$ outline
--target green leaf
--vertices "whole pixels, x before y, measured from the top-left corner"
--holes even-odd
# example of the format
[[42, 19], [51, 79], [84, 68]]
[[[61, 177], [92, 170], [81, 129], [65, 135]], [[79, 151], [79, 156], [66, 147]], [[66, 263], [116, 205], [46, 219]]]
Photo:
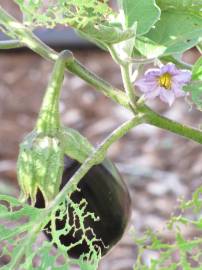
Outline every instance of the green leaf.
[[162, 13], [160, 21], [156, 23], [155, 28], [152, 28], [150, 32], [146, 35], [142, 37], [136, 38], [136, 47], [141, 54], [149, 58], [158, 57], [161, 55], [167, 55], [177, 53], [181, 53], [192, 47], [197, 44], [199, 39], [202, 35], [202, 17], [194, 13], [185, 11], [181, 11], [170, 9], [163, 12]]
[[202, 82], [202, 57], [200, 57], [196, 62], [193, 67], [192, 72], [192, 79], [195, 80], [201, 80]]
[[127, 40], [135, 36], [135, 34], [132, 27], [125, 30], [122, 30], [120, 26], [108, 25], [101, 24], [97, 25], [91, 24], [89, 22], [89, 24], [82, 28], [75, 28], [77, 29], [81, 32], [79, 33], [83, 33], [83, 36], [88, 38], [90, 40], [95, 40], [95, 43], [99, 43], [99, 42], [104, 45], [107, 44], [113, 44], [118, 43], [122, 41]]
[[88, 156], [92, 153], [94, 149], [92, 145], [90, 144], [88, 140], [77, 131], [73, 129], [69, 128], [63, 128], [61, 134], [61, 138], [64, 149], [64, 153], [73, 159], [78, 161], [81, 163], [83, 163]]
[[[97, 246], [99, 242], [101, 246], [104, 245], [101, 240], [97, 238], [94, 232], [90, 227], [86, 225], [86, 219], [90, 219], [96, 223], [99, 219], [94, 214], [88, 211], [87, 206], [87, 202], [83, 198], [80, 202], [75, 202], [68, 197], [59, 205], [54, 208], [49, 214], [47, 209], [41, 209], [35, 208], [27, 204], [23, 204], [18, 200], [13, 197], [0, 194], [0, 242], [2, 243], [1, 248], [0, 257], [6, 256], [9, 260], [6, 265], [0, 268], [4, 270], [12, 269], [35, 270], [45, 270], [49, 269], [58, 270], [69, 270], [72, 264], [80, 266], [82, 270], [96, 270], [101, 257], [101, 253]], [[67, 251], [74, 247], [77, 243], [73, 243], [66, 246], [62, 245], [60, 241], [62, 235], [66, 234], [69, 232], [73, 234], [78, 232], [82, 234], [82, 238], [83, 240], [89, 248], [89, 253], [84, 254], [77, 260], [73, 260], [67, 256]], [[51, 232], [52, 237], [52, 241], [49, 241], [40, 237], [40, 242], [36, 240], [38, 235], [49, 222], [52, 221], [48, 232]], [[60, 229], [56, 230], [55, 224], [59, 219], [65, 219], [66, 223]], [[67, 218], [68, 210], [70, 206], [72, 210], [71, 214], [72, 218]], [[37, 267], [32, 263], [37, 260]], [[78, 237], [78, 244], [82, 241]], [[54, 248], [54, 244], [57, 244], [57, 249]], [[88, 234], [91, 229], [92, 234]]]
[[156, 4], [154, 0], [119, 0], [121, 6], [124, 12], [125, 18], [125, 26], [128, 28], [133, 26], [136, 21], [137, 23], [137, 35], [142, 35], [148, 32], [155, 23], [159, 20], [160, 16], [160, 10], [158, 6]]
[[202, 7], [202, 2], [199, 0], [156, 0], [156, 1], [158, 5], [162, 10], [166, 10], [171, 8], [179, 10], [182, 10], [198, 12], [199, 14], [201, 13], [200, 11]]
[[130, 38], [134, 36], [133, 32], [130, 28], [123, 30], [121, 25], [114, 25], [109, 22], [109, 16], [115, 15], [114, 13], [108, 4], [108, 1], [90, 0], [85, 0], [69, 1], [63, 0], [57, 1], [57, 4], [50, 3], [46, 4], [41, 0], [35, 1], [35, 3], [32, 1], [18, 0], [14, 0], [19, 6], [25, 18], [24, 23], [31, 26], [33, 29], [39, 26], [42, 27], [52, 28], [59, 24], [65, 25], [71, 27], [80, 32], [83, 36], [92, 41], [96, 43], [102, 43], [113, 44]]

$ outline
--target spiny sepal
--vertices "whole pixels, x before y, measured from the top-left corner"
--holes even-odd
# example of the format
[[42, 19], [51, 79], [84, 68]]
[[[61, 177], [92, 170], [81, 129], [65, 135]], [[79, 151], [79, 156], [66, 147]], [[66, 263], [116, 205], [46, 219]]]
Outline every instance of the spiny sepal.
[[46, 206], [58, 193], [61, 182], [63, 169], [64, 165], [63, 158], [64, 160], [64, 154], [62, 149], [60, 140], [56, 137], [49, 137], [34, 131], [26, 136], [25, 140], [21, 143], [20, 148], [17, 165], [17, 169], [18, 179], [24, 199], [30, 198], [33, 206], [36, 200], [36, 194], [38, 189], [42, 192]]

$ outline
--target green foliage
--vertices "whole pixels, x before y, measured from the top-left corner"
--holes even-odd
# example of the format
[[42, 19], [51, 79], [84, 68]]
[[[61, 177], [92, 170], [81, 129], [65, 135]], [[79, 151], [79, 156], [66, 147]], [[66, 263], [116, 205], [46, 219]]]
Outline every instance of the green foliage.
[[[201, 197], [202, 193], [202, 189], [200, 186], [194, 193], [191, 200], [186, 202], [182, 200], [178, 211], [181, 211], [180, 215], [176, 216], [172, 216], [170, 220], [167, 225], [167, 232], [171, 237], [169, 243], [162, 239], [161, 232], [156, 232], [149, 230], [145, 233], [144, 237], [135, 240], [138, 245], [138, 257], [135, 265], [133, 270], [176, 270], [180, 269], [191, 270], [189, 269], [197, 270], [201, 270], [202, 260], [202, 239], [201, 237], [202, 221], [200, 214], [202, 207], [202, 201]], [[149, 252], [155, 255], [151, 258], [149, 263], [144, 262], [144, 256], [145, 252]], [[192, 233], [192, 236], [183, 236], [185, 229], [190, 233]]]
[[157, 3], [159, 7], [163, 10], [169, 9], [171, 8], [179, 10], [192, 11], [196, 12], [200, 14], [202, 13], [201, 11], [202, 5], [202, 4], [201, 0], [156, 0]]
[[109, 1], [87, 0], [76, 0], [72, 1], [66, 0], [61, 0], [57, 1], [53, 0], [46, 2], [42, 0], [35, 0], [37, 1], [29, 0], [15, 0], [21, 9], [25, 17], [25, 23], [30, 24], [34, 26], [41, 25], [49, 27], [53, 27], [59, 23], [65, 25], [78, 25], [78, 28], [82, 27], [90, 23], [98, 23], [103, 21], [112, 11], [109, 7], [107, 3]]
[[142, 35], [148, 32], [155, 23], [159, 20], [160, 16], [160, 10], [157, 5], [156, 5], [154, 0], [135, 0], [137, 1], [131, 0], [119, 0], [121, 7], [123, 10], [125, 18], [125, 25], [127, 28], [132, 27], [137, 21], [137, 35]]
[[200, 57], [193, 66], [192, 71], [192, 82], [184, 89], [187, 91], [191, 93], [191, 98], [193, 102], [196, 106], [199, 109], [197, 110], [202, 110], [202, 57]]
[[22, 11], [24, 16], [24, 24], [28, 25], [32, 27], [43, 26], [49, 28], [55, 27], [55, 25], [60, 24], [72, 27], [73, 28], [86, 38], [96, 43], [102, 43], [103, 47], [105, 43], [108, 44], [113, 44], [132, 37], [134, 35], [133, 31], [129, 29], [124, 32], [120, 24], [117, 25], [110, 22], [109, 16], [114, 14], [113, 13], [112, 9], [108, 6], [107, 1], [91, 0], [81, 0], [71, 1], [67, 0], [53, 1], [49, 1], [47, 6], [44, 4], [42, 0], [32, 1], [18, 0], [14, 0], [18, 4]]
[[[96, 217], [94, 213], [87, 212], [87, 203], [85, 199], [81, 199], [81, 202], [76, 203], [71, 199], [69, 194], [67, 199], [61, 204], [54, 209], [51, 214], [51, 223], [48, 229], [51, 233], [53, 238], [51, 242], [52, 244], [56, 244], [59, 250], [64, 250], [65, 254], [69, 251], [74, 247], [85, 242], [88, 248], [89, 248], [89, 252], [80, 256], [79, 261], [80, 264], [85, 264], [86, 261], [88, 264], [93, 265], [97, 264], [100, 258], [101, 254], [101, 246], [104, 247], [104, 243], [99, 239], [96, 236], [92, 228], [85, 226], [85, 220], [89, 218], [95, 222], [99, 222], [99, 217]], [[60, 236], [63, 235], [70, 234], [76, 235], [77, 233], [81, 234], [81, 238], [75, 243], [71, 243], [66, 246], [62, 245], [60, 241]], [[57, 220], [62, 220], [65, 216], [67, 220], [66, 225], [62, 228], [56, 230], [55, 224]]]
[[196, 14], [191, 11], [169, 9], [162, 12], [160, 20], [156, 23], [155, 28], [150, 31], [147, 35], [137, 38], [136, 43], [136, 49], [143, 55], [149, 58], [158, 57], [163, 55], [167, 55], [184, 52], [198, 43], [199, 39], [202, 35], [202, 15], [200, 16]]
[[[38, 209], [22, 203], [10, 196], [0, 195], [0, 241], [2, 245], [2, 250], [0, 255], [0, 259], [7, 259], [7, 264], [1, 267], [2, 270], [14, 269], [23, 270], [45, 270], [49, 269], [54, 270], [67, 270], [72, 264], [76, 264], [80, 266], [82, 270], [96, 269], [100, 258], [99, 250], [96, 245], [100, 240], [95, 236], [91, 239], [88, 238], [88, 232], [91, 228], [86, 228], [84, 224], [87, 217], [93, 219], [95, 222], [99, 219], [92, 214], [86, 211], [87, 202], [83, 200], [77, 204], [69, 199], [67, 199], [61, 204], [51, 211], [46, 209]], [[59, 240], [62, 234], [66, 233], [71, 230], [74, 232], [80, 231], [83, 236], [74, 246], [78, 245], [83, 241], [85, 241], [89, 247], [89, 253], [81, 256], [79, 260], [72, 260], [67, 255], [67, 251], [71, 249], [72, 245], [66, 246], [61, 245]], [[47, 241], [40, 233], [49, 221], [52, 223], [49, 229], [52, 235], [52, 241]], [[63, 219], [65, 216], [67, 221], [64, 227], [57, 231], [55, 229], [55, 225], [56, 219]], [[68, 217], [68, 208], [70, 205], [73, 211], [73, 218], [71, 221]], [[57, 249], [54, 248], [54, 244], [57, 244]], [[78, 219], [80, 226], [76, 225]]]

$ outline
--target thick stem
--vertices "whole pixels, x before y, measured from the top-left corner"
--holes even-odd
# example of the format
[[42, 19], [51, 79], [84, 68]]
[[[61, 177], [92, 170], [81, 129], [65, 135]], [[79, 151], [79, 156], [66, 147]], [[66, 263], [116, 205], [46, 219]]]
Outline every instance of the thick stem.
[[47, 59], [56, 60], [58, 56], [56, 52], [49, 47], [47, 45], [40, 41], [40, 39], [35, 36], [30, 30], [21, 23], [19, 22], [13, 17], [9, 14], [1, 7], [0, 8], [0, 28], [8, 35], [14, 39], [20, 40], [18, 41], [26, 46], [27, 46], [32, 50], [43, 57]]
[[74, 60], [74, 61], [66, 64], [66, 68], [71, 72], [79, 77], [95, 88], [106, 96], [112, 99], [112, 100], [128, 109], [130, 108], [128, 99], [124, 92], [116, 88], [115, 88], [109, 83], [98, 77], [97, 75], [90, 71], [85, 68], [80, 62], [75, 59]]
[[71, 52], [66, 50], [60, 53], [57, 60], [56, 60], [49, 84], [44, 97], [40, 111], [38, 121], [37, 119], [36, 129], [39, 133], [42, 132], [48, 136], [52, 136], [56, 135], [60, 127], [60, 123], [59, 102], [60, 94], [64, 77], [65, 63], [72, 60], [73, 56]]
[[75, 191], [79, 182], [82, 178], [90, 169], [92, 167], [97, 164], [102, 162], [105, 157], [107, 151], [110, 146], [116, 141], [125, 135], [129, 130], [138, 125], [144, 122], [144, 116], [143, 114], [139, 114], [134, 118], [133, 119], [126, 122], [110, 134], [99, 146], [86, 160], [76, 172], [56, 197], [52, 203], [50, 203], [50, 204], [47, 211], [50, 212], [51, 210], [62, 202], [68, 194], [70, 194], [74, 191]]
[[202, 132], [199, 130], [193, 128], [186, 125], [181, 124], [173, 120], [167, 118], [156, 113], [147, 107], [145, 106], [143, 109], [143, 110], [145, 114], [145, 122], [152, 125], [174, 133], [186, 138], [190, 139], [201, 144], [202, 144]]
[[24, 46], [22, 43], [17, 40], [7, 40], [3, 41], [0, 41], [0, 50], [3, 49], [3, 50], [10, 49], [20, 48]]

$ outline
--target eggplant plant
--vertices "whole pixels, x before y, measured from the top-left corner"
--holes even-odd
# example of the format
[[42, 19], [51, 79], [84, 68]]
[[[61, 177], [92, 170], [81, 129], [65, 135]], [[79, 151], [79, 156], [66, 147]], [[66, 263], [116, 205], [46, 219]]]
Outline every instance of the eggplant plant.
[[[7, 261], [0, 269], [29, 270], [33, 269], [48, 270], [70, 269], [71, 265], [78, 265], [81, 270], [97, 270], [102, 257], [121, 239], [130, 219], [131, 201], [128, 188], [113, 164], [106, 156], [108, 148], [132, 129], [141, 124], [149, 124], [177, 134], [202, 145], [202, 134], [201, 130], [167, 118], [147, 106], [147, 100], [158, 98], [172, 109], [173, 103], [179, 98], [190, 96], [197, 109], [202, 110], [201, 92], [202, 88], [202, 57], [192, 66], [182, 61], [182, 54], [194, 46], [202, 52], [202, 1], [188, 0], [165, 1], [157, 0], [117, 0], [117, 9], [112, 9], [107, 0], [69, 1], [15, 0], [23, 15], [21, 23], [0, 6], [0, 29], [9, 36], [10, 40], [0, 42], [0, 49], [27, 47], [41, 57], [54, 62], [53, 70], [39, 113], [34, 130], [28, 134], [20, 145], [17, 167], [18, 181], [21, 193], [20, 198], [0, 194], [0, 246], [2, 246], [0, 257], [7, 256]], [[116, 129], [95, 148], [78, 131], [63, 126], [60, 120], [59, 105], [60, 94], [65, 71], [71, 72], [128, 111], [134, 116]], [[134, 269], [201, 269], [201, 244], [202, 240], [200, 236], [186, 240], [180, 225], [193, 226], [201, 232], [202, 222], [199, 214], [202, 208], [201, 193], [202, 189], [199, 185], [190, 201], [183, 201], [180, 206], [183, 215], [172, 217], [168, 224], [168, 229], [173, 233], [174, 243], [165, 243], [156, 232], [146, 231], [144, 237], [135, 239], [138, 249], [137, 257], [134, 261]], [[123, 90], [116, 88], [89, 70], [75, 58], [72, 52], [68, 50], [58, 53], [46, 45], [34, 35], [33, 30], [39, 26], [51, 28], [58, 24], [71, 27], [80, 35], [107, 52], [120, 68]], [[151, 258], [149, 264], [142, 259], [145, 249], [158, 251], [158, 258]], [[185, 213], [190, 210], [196, 214], [190, 217]], [[43, 241], [38, 244], [40, 233], [44, 236]], [[177, 251], [178, 259], [173, 260], [173, 255]], [[191, 265], [191, 260], [196, 262], [197, 267]], [[148, 63], [154, 67], [147, 69]], [[142, 75], [141, 70], [147, 70]], [[7, 227], [8, 221], [12, 225]]]

